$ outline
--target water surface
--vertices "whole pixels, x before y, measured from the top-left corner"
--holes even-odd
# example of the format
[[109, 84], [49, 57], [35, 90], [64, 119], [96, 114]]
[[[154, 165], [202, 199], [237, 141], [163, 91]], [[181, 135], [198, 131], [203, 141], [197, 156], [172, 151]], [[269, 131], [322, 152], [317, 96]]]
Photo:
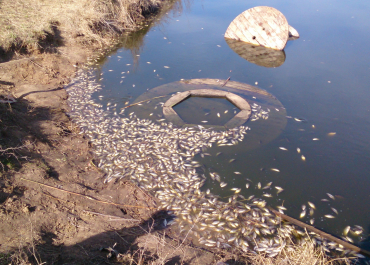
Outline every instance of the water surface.
[[[291, 1], [271, 1], [206, 0], [189, 2], [181, 8], [177, 7], [159, 23], [123, 39], [123, 43], [97, 66], [96, 74], [103, 88], [94, 98], [102, 104], [115, 103], [117, 112], [123, 107], [134, 102], [138, 97], [152, 88], [183, 79], [208, 78], [227, 79], [258, 86], [272, 94], [283, 104], [289, 117], [285, 130], [275, 139], [267, 143], [261, 142], [254, 149], [242, 148], [243, 142], [236, 146], [215, 146], [207, 150], [210, 156], [197, 156], [196, 160], [203, 164], [207, 174], [210, 170], [218, 172], [229, 186], [221, 188], [218, 183], [208, 179], [204, 187], [225, 198], [233, 194], [230, 187], [242, 187], [241, 194], [261, 196], [265, 193], [272, 194], [272, 198], [265, 198], [271, 206], [284, 204], [288, 209], [287, 214], [298, 219], [303, 205], [309, 201], [315, 204], [317, 209], [312, 217], [306, 216], [304, 222], [314, 217], [316, 226], [341, 237], [343, 228], [347, 225], [360, 225], [366, 229], [362, 237], [351, 236], [357, 242], [368, 239], [370, 224], [370, 133], [370, 52], [369, 47], [370, 1], [320, 1], [316, 0], [303, 2]], [[273, 6], [285, 15], [288, 21], [301, 34], [299, 39], [288, 43], [285, 49], [285, 62], [278, 68], [265, 68], [249, 62], [234, 53], [224, 40], [223, 35], [231, 21], [244, 10], [259, 5]], [[214, 119], [216, 113], [226, 111], [222, 104], [215, 104], [215, 109], [199, 110], [201, 114], [212, 111]], [[272, 181], [272, 189], [257, 189], [258, 181], [263, 186]], [[263, 121], [247, 122], [252, 131]], [[275, 185], [284, 188], [283, 192], [277, 195]], [[327, 214], [335, 215], [334, 219], [323, 218]], [[327, 193], [334, 195], [336, 200], [329, 199]], [[305, 119], [302, 123], [293, 117]], [[338, 215], [330, 208], [338, 209]], [[250, 182], [249, 190], [244, 186]], [[272, 171], [276, 167], [280, 172]], [[329, 202], [321, 201], [325, 197]]]

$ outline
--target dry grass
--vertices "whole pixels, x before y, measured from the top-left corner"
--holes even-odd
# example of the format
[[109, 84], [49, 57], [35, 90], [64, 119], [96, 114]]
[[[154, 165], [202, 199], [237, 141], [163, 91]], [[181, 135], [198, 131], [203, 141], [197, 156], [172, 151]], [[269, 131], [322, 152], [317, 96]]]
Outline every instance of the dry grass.
[[43, 42], [48, 42], [65, 41], [73, 38], [80, 37], [86, 43], [93, 42], [97, 42], [102, 45], [106, 44], [113, 37], [127, 28], [132, 28], [142, 21], [144, 16], [154, 11], [160, 4], [162, 0], [49, 0], [45, 1], [41, 0], [2, 0], [0, 3], [0, 47], [5, 51], [12, 49], [20, 49], [24, 48], [28, 51], [35, 50], [39, 50], [42, 46]]
[[347, 257], [331, 257], [324, 251], [322, 247], [318, 246], [311, 241], [308, 236], [307, 240], [303, 240], [299, 243], [293, 243], [290, 239], [290, 243], [285, 246], [277, 256], [272, 258], [267, 256], [266, 254], [248, 254], [248, 259], [252, 264], [257, 265], [351, 265], [351, 259]]

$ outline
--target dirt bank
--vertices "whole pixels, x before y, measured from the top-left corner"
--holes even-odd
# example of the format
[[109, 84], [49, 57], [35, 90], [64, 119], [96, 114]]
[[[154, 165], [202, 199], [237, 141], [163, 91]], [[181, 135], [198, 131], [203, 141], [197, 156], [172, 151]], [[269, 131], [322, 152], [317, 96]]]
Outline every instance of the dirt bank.
[[[168, 10], [174, 1], [138, 1], [130, 6], [132, 12], [127, 17], [130, 22], [125, 21], [119, 6], [108, 7], [122, 17], [120, 21], [112, 19], [111, 15], [98, 23], [94, 21], [90, 30], [71, 33], [63, 20], [45, 24], [45, 28], [31, 36], [27, 31], [20, 32], [15, 26], [11, 7], [23, 8], [22, 1], [1, 1], [0, 6], [2, 15], [6, 14], [6, 9], [10, 10], [7, 21], [3, 15], [0, 23], [7, 23], [7, 33], [3, 29], [1, 34], [0, 95], [0, 171], [0, 264], [108, 264], [117, 262], [137, 264], [146, 260], [156, 261], [160, 264], [173, 260], [173, 265], [189, 259], [204, 257], [212, 261], [214, 256], [206, 251], [191, 249], [191, 254], [187, 255], [188, 247], [180, 246], [175, 240], [158, 250], [158, 242], [164, 242], [170, 239], [149, 232], [164, 228], [161, 222], [165, 213], [156, 212], [156, 202], [150, 195], [128, 182], [123, 181], [113, 184], [103, 184], [104, 174], [94, 164], [94, 157], [90, 151], [88, 142], [66, 115], [68, 111], [67, 96], [64, 87], [74, 77], [76, 70], [86, 62], [87, 58], [103, 52], [101, 46], [110, 45], [127, 28], [131, 29], [143, 22], [149, 23], [158, 12]], [[40, 1], [29, 1], [28, 11], [32, 20], [44, 7]], [[18, 35], [11, 42], [5, 35], [12, 31]], [[152, 253], [142, 250], [143, 244], [157, 250]], [[110, 21], [109, 29], [103, 24]], [[48, 10], [52, 13], [56, 10]]]

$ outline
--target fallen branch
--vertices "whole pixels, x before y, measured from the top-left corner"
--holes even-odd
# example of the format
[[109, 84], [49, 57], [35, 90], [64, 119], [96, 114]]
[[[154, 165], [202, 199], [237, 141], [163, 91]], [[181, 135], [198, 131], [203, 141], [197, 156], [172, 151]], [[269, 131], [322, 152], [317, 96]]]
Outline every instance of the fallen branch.
[[129, 219], [122, 217], [110, 215], [98, 213], [99, 212], [95, 212], [84, 210], [82, 211], [85, 212], [86, 212], [91, 214], [103, 216], [113, 218], [117, 218], [127, 221], [135, 221], [140, 222], [140, 220], [136, 219]]
[[122, 207], [141, 208], [157, 209], [158, 208], [146, 206], [130, 205], [128, 205], [110, 202], [99, 200], [91, 196], [78, 193], [66, 190], [49, 185], [38, 182], [33, 180], [27, 179], [20, 177], [20, 179], [34, 183], [35, 183], [42, 186], [57, 190], [71, 194], [87, 198], [87, 199], [92, 200], [96, 202], [118, 206]]
[[230, 79], [232, 77], [229, 77], [224, 83], [221, 87], [224, 87]]
[[340, 239], [334, 236], [324, 232], [312, 226], [300, 221], [296, 219], [281, 213], [277, 211], [271, 207], [268, 207], [274, 214], [290, 222], [291, 223], [303, 228], [305, 228], [310, 231], [315, 233], [329, 240], [339, 244], [346, 248], [367, 256], [370, 257], [370, 252], [366, 250], [360, 248], [354, 245]]

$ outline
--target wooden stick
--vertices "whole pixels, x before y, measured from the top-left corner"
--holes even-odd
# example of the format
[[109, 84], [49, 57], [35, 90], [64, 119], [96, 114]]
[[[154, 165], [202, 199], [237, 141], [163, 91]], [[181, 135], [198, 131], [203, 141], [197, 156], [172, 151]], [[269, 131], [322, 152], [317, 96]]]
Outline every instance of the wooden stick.
[[107, 204], [124, 207], [141, 208], [158, 209], [155, 207], [143, 206], [131, 205], [127, 205], [110, 202], [104, 201], [99, 200], [91, 196], [78, 193], [70, 191], [55, 187], [45, 184], [38, 182], [33, 180], [27, 179], [20, 177], [20, 179], [35, 183], [39, 185], [47, 187], [53, 189], [68, 193], [75, 195], [84, 197], [86, 198], [100, 203]]
[[145, 100], [135, 103], [129, 105], [122, 108], [120, 109], [125, 109], [138, 104], [148, 101], [155, 99], [165, 97], [169, 95], [163, 95], [165, 96], [160, 96]]
[[312, 226], [300, 221], [296, 219], [281, 213], [270, 207], [267, 208], [270, 210], [276, 215], [296, 225], [318, 234], [324, 238], [325, 238], [341, 245], [348, 249], [352, 250], [359, 253], [367, 256], [370, 257], [370, 252], [366, 250], [360, 248], [352, 244], [342, 240], [334, 236], [324, 232]]
[[224, 87], [230, 79], [230, 77], [228, 77], [228, 78], [221, 87]]
[[117, 218], [127, 221], [135, 221], [140, 222], [140, 220], [136, 219], [129, 219], [122, 217], [110, 215], [98, 213], [99, 212], [95, 212], [84, 210], [82, 211], [85, 212], [97, 215], [108, 217], [113, 218]]

